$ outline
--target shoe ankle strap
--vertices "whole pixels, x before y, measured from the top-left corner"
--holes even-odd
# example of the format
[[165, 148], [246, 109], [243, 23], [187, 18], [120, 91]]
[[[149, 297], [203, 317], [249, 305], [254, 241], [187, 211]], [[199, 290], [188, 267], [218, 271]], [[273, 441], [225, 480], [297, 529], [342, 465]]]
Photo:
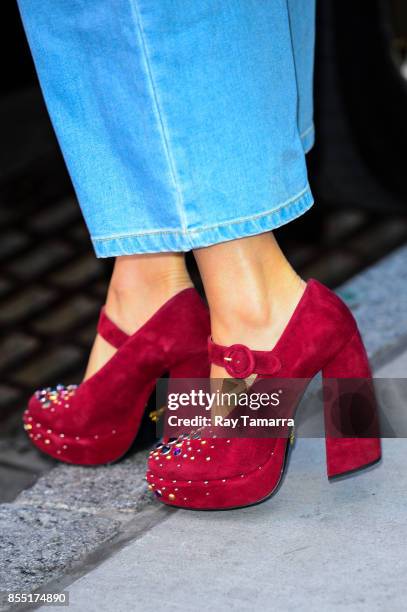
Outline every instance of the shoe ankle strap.
[[98, 334], [106, 340], [110, 344], [115, 348], [120, 348], [120, 346], [126, 342], [129, 337], [126, 333], [119, 329], [115, 323], [109, 319], [105, 311], [105, 306], [103, 306], [101, 310], [97, 326], [97, 330]]
[[273, 351], [255, 351], [244, 345], [240, 344], [235, 344], [228, 347], [222, 346], [214, 343], [210, 337], [208, 340], [208, 350], [210, 362], [225, 368], [229, 375], [235, 378], [245, 378], [254, 373], [262, 375], [275, 375], [281, 368], [281, 363], [277, 356], [273, 355]]

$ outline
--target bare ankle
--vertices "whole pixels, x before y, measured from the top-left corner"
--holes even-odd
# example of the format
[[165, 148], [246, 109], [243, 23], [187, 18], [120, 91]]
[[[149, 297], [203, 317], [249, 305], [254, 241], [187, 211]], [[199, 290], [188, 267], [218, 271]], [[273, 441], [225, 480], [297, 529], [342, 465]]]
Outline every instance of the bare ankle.
[[109, 287], [106, 303], [107, 315], [126, 333], [133, 333], [142, 325], [169, 299], [184, 289], [193, 286], [189, 276], [173, 275], [150, 278], [149, 280], [138, 277], [137, 282], [129, 281], [117, 283], [112, 281]]
[[215, 307], [211, 309], [211, 320], [212, 332], [214, 339], [231, 337], [241, 333], [244, 329], [246, 334], [257, 333], [271, 324], [272, 319], [271, 304], [266, 300], [257, 302], [251, 309], [251, 304], [231, 304], [226, 308], [222, 310]]
[[222, 344], [229, 344], [238, 343], [245, 344], [256, 350], [271, 350], [279, 338], [292, 315], [304, 291], [306, 283], [298, 276], [294, 281], [278, 291], [271, 291], [249, 299], [242, 298], [237, 302], [231, 300], [227, 308], [219, 309], [216, 304], [211, 310], [211, 320], [212, 336], [215, 342]]

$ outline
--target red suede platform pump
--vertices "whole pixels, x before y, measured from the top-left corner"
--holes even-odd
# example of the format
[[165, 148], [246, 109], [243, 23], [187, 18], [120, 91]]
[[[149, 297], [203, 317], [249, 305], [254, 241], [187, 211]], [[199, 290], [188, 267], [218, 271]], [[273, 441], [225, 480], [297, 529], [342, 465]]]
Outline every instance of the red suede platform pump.
[[[329, 478], [370, 465], [380, 459], [381, 453], [377, 427], [372, 437], [331, 437], [330, 412], [334, 402], [329, 384], [329, 378], [339, 382], [343, 379], [370, 379], [371, 375], [366, 353], [355, 321], [350, 311], [337, 295], [315, 280], [310, 280], [296, 309], [278, 342], [271, 351], [256, 351], [242, 345], [224, 347], [209, 341], [209, 355], [212, 362], [224, 367], [233, 378], [245, 378], [256, 373], [257, 379], [274, 378], [312, 379], [321, 369], [326, 387], [324, 396], [325, 406], [327, 472]], [[247, 506], [266, 499], [275, 491], [280, 481], [286, 461], [288, 438], [200, 438], [195, 435], [188, 435], [167, 443], [151, 452], [148, 465], [147, 478], [150, 488], [162, 503], [193, 509], [223, 509]], [[373, 418], [377, 420], [377, 414], [373, 406]]]
[[168, 371], [171, 377], [207, 377], [209, 372], [207, 348], [207, 339], [210, 328], [208, 309], [194, 288], [189, 288], [180, 292], [169, 300], [133, 335], [128, 336], [113, 323], [102, 309], [98, 325], [98, 333], [118, 350], [105, 366], [80, 385], [58, 386], [37, 391], [32, 397], [24, 414], [24, 427], [32, 441], [40, 450], [64, 462], [85, 465], [103, 464], [117, 460], [129, 449], [136, 435], [149, 397], [155, 388], [156, 380]]

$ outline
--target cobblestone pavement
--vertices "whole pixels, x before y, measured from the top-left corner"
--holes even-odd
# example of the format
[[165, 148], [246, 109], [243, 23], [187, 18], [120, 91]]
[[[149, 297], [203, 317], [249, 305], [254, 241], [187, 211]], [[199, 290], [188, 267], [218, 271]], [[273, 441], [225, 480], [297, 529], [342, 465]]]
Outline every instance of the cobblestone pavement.
[[[54, 463], [33, 451], [20, 431], [20, 417], [28, 397], [34, 388], [56, 384], [78, 382], [93, 338], [99, 309], [104, 299], [111, 263], [95, 259], [79, 209], [38, 93], [30, 90], [14, 100], [20, 118], [29, 104], [32, 123], [23, 121], [10, 127], [8, 119], [13, 101], [7, 100], [0, 108], [0, 124], [4, 129], [7, 152], [18, 152], [18, 162], [10, 155], [1, 157], [0, 192], [0, 228], [2, 235], [0, 246], [0, 325], [2, 332], [0, 339], [0, 501], [8, 501]], [[315, 277], [334, 287], [407, 240], [407, 215], [389, 216], [364, 210], [328, 207], [319, 204], [300, 220], [279, 230], [277, 234], [290, 259], [304, 277]], [[192, 270], [198, 285], [196, 271]]]

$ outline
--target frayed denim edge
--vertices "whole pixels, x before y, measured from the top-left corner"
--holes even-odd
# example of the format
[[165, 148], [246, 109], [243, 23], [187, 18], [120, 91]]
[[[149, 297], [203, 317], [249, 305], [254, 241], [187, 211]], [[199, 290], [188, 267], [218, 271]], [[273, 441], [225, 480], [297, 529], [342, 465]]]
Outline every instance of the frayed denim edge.
[[314, 201], [308, 185], [306, 189], [299, 198], [276, 210], [264, 215], [255, 215], [251, 218], [240, 221], [225, 223], [202, 230], [155, 232], [100, 239], [90, 237], [97, 257], [101, 258], [135, 254], [165, 252], [186, 252], [193, 249], [207, 247], [215, 244], [262, 233], [275, 229], [292, 221], [310, 209]]

